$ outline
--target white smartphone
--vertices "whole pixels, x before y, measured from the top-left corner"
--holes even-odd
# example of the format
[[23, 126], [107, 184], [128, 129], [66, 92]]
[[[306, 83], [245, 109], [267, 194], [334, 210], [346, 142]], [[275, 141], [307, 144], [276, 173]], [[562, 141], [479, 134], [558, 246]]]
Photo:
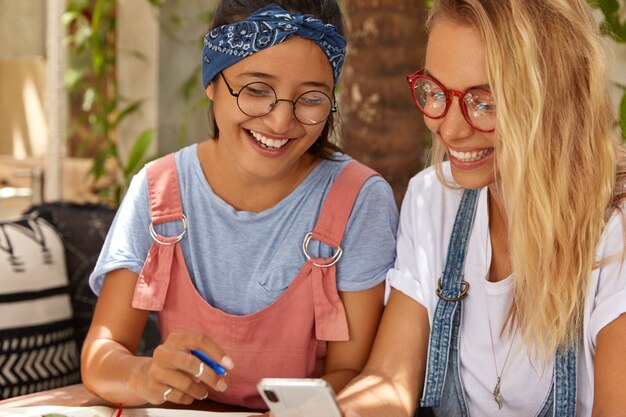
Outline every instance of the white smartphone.
[[335, 399], [335, 395], [331, 386], [326, 381], [319, 379], [263, 378], [257, 385], [258, 390], [268, 407], [276, 417], [343, 417]]

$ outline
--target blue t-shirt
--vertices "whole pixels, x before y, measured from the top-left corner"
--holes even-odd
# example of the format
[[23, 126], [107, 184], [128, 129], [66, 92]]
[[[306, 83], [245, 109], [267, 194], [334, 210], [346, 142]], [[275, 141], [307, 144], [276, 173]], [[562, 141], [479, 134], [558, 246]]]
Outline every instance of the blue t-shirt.
[[[335, 154], [334, 160], [322, 160], [297, 188], [275, 206], [260, 212], [237, 211], [213, 192], [204, 175], [197, 154], [197, 145], [192, 145], [175, 153], [183, 209], [188, 221], [188, 231], [181, 242], [184, 258], [195, 287], [209, 304], [229, 314], [242, 315], [254, 313], [273, 303], [293, 281], [306, 260], [302, 247], [304, 236], [313, 229], [325, 198], [336, 177], [351, 159], [344, 154]], [[337, 265], [337, 283], [339, 291], [357, 291], [371, 288], [384, 280], [387, 272], [394, 265], [398, 214], [390, 186], [383, 178], [376, 176], [367, 180], [359, 194], [348, 223], [341, 246], [344, 252]], [[99, 293], [106, 273], [123, 268], [139, 273], [153, 241], [149, 232], [150, 219], [145, 168], [135, 176], [111, 226], [96, 266], [88, 281], [94, 292]], [[326, 258], [332, 256], [335, 249], [314, 240], [309, 245], [309, 254], [314, 257]], [[155, 226], [156, 232], [164, 236], [177, 236], [182, 230], [182, 222], [174, 222]]]

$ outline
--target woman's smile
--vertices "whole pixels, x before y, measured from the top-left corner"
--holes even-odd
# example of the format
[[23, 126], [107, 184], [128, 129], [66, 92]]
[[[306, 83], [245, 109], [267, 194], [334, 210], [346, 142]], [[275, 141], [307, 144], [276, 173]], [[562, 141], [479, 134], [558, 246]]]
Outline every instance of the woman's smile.
[[470, 169], [475, 168], [491, 160], [494, 154], [494, 148], [492, 147], [471, 149], [472, 150], [456, 150], [448, 147], [448, 154], [451, 164], [455, 167], [461, 169]]
[[269, 150], [274, 150], [274, 151], [278, 150], [287, 144], [289, 140], [288, 138], [271, 138], [264, 135], [258, 132], [253, 131], [248, 129], [248, 133], [260, 144], [265, 148]]

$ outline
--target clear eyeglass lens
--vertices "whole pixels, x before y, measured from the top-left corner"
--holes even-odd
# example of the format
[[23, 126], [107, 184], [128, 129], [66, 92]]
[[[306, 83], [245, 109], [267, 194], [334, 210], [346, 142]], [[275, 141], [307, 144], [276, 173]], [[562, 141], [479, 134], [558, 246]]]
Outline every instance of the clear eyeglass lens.
[[[266, 115], [273, 110], [276, 105], [278, 100], [275, 92], [273, 88], [267, 84], [258, 82], [245, 85], [239, 93], [238, 99], [238, 104], [240, 108], [247, 116], [258, 117]], [[294, 113], [297, 120], [305, 124], [315, 124], [320, 123], [326, 120], [332, 111], [332, 103], [329, 97], [320, 91], [309, 91], [298, 97], [295, 103]]]
[[[468, 91], [463, 98], [463, 103], [466, 108], [470, 124], [474, 127], [481, 130], [488, 131], [494, 129], [496, 123], [495, 102], [492, 93], [487, 90], [477, 89]], [[442, 116], [446, 110], [448, 99], [445, 91], [435, 82], [427, 78], [418, 78], [414, 84], [414, 91], [417, 104], [420, 108], [427, 116], [435, 118]]]
[[327, 119], [331, 112], [332, 106], [330, 98], [320, 91], [310, 91], [303, 94], [296, 100], [294, 113], [296, 118], [301, 122], [305, 124], [317, 124]]
[[428, 116], [435, 117], [441, 116], [444, 112], [446, 107], [447, 101], [445, 92], [434, 82], [425, 78], [419, 78], [414, 85], [415, 97], [419, 106]]
[[249, 116], [256, 117], [262, 116], [270, 112], [273, 108], [277, 100], [275, 92], [268, 84], [258, 82], [249, 84], [243, 87], [239, 93], [238, 102], [240, 109]]
[[477, 128], [483, 130], [491, 130], [495, 128], [496, 120], [496, 112], [495, 101], [491, 92], [484, 90], [469, 90], [465, 96], [464, 100], [467, 110], [467, 114], [471, 121], [471, 124]]

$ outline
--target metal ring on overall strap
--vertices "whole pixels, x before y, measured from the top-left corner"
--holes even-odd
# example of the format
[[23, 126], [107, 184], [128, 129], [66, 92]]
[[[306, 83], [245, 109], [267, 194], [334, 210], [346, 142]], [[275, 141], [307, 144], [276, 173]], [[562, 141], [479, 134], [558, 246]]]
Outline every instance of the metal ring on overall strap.
[[463, 280], [464, 266], [470, 237], [476, 211], [478, 197], [480, 190], [471, 190], [465, 189], [456, 216], [448, 248], [445, 267], [437, 289], [438, 300], [433, 317], [430, 336], [425, 383], [421, 403], [422, 407], [440, 407], [449, 360], [449, 355], [452, 336], [458, 334], [461, 311], [461, 301], [467, 294], [470, 285]]
[[[342, 248], [338, 245], [335, 252], [332, 257], [332, 261], [326, 264], [319, 264], [315, 262], [311, 262], [317, 267], [326, 268], [336, 264], [342, 256]], [[308, 253], [308, 245], [312, 238], [312, 233], [310, 232], [305, 235], [302, 247], [305, 256], [306, 256], [307, 260], [311, 260], [311, 256]]]
[[460, 281], [461, 291], [458, 297], [448, 297], [443, 294], [442, 280], [443, 279], [439, 278], [438, 285], [436, 293], [439, 298], [445, 301], [453, 302], [455, 301], [459, 301], [465, 298], [467, 295], [470, 285], [469, 283], [463, 280]]
[[186, 217], [183, 213], [181, 220], [183, 225], [183, 231], [172, 241], [166, 241], [160, 240], [160, 236], [155, 231], [153, 222], [150, 223], [149, 227], [149, 231], [151, 236], [156, 243], [166, 246], [173, 245], [177, 243], [182, 240], [188, 229], [188, 226]]

